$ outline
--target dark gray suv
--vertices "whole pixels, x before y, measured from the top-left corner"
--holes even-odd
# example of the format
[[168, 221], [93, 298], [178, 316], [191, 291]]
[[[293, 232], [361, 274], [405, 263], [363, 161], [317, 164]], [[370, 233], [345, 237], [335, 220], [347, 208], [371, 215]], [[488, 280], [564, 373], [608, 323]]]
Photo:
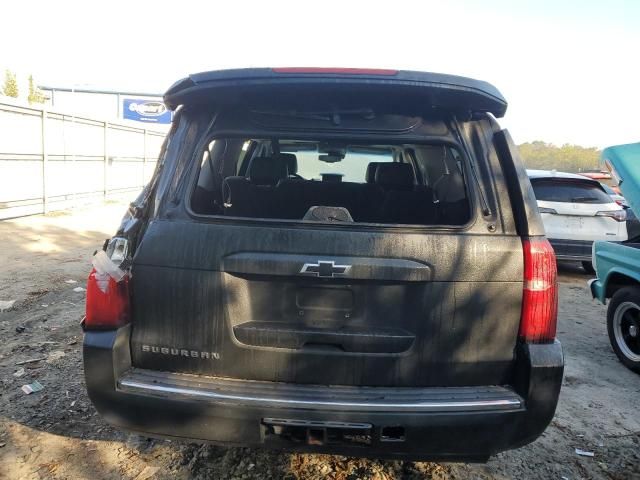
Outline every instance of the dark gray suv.
[[495, 453], [530, 443], [542, 433], [554, 415], [562, 378], [564, 355], [555, 337], [557, 305], [555, 256], [545, 237], [533, 190], [509, 135], [494, 119], [504, 115], [507, 103], [495, 87], [476, 80], [440, 74], [385, 70], [287, 68], [219, 71], [192, 75], [171, 86], [163, 100], [176, 113], [151, 181], [130, 208], [115, 236], [95, 255], [88, 285], [83, 359], [88, 393], [98, 411], [112, 424], [145, 434], [292, 450], [394, 458], [483, 461]]

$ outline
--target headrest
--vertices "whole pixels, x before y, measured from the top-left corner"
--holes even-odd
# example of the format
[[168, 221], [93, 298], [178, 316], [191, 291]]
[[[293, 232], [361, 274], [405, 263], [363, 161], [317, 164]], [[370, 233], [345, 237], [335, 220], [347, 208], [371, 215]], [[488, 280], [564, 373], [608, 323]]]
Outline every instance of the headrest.
[[366, 174], [365, 177], [366, 183], [375, 183], [375, 177], [376, 171], [379, 165], [385, 162], [370, 162], [367, 166]]
[[247, 173], [247, 177], [253, 184], [260, 185], [276, 185], [280, 179], [288, 178], [288, 173], [286, 160], [280, 156], [276, 157], [254, 157], [250, 162]]
[[288, 171], [288, 175], [297, 174], [298, 170], [298, 164], [296, 155], [291, 153], [280, 153], [278, 156], [281, 158], [283, 158], [287, 166]]
[[375, 183], [385, 188], [400, 190], [408, 190], [414, 188], [414, 172], [411, 164], [390, 162], [388, 163], [380, 163], [376, 170], [375, 177]]
[[454, 202], [466, 199], [467, 197], [464, 180], [461, 174], [457, 170], [451, 172], [451, 174], [443, 176], [441, 181], [439, 181], [435, 187], [438, 199], [442, 202]]

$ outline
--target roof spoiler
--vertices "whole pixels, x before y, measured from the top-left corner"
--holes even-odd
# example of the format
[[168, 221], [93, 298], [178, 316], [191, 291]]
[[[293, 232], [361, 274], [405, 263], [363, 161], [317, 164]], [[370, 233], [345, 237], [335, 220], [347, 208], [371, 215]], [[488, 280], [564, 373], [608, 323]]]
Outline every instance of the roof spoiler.
[[265, 101], [280, 102], [315, 98], [340, 99], [348, 101], [365, 101], [373, 105], [411, 106], [423, 110], [444, 110], [473, 113], [481, 112], [490, 113], [498, 118], [503, 117], [508, 104], [501, 93], [491, 84], [473, 79], [445, 74], [381, 69], [325, 68], [262, 68], [223, 70], [192, 74], [171, 86], [164, 95], [164, 102], [171, 111], [180, 105], [199, 104], [211, 104], [215, 105], [260, 103]]

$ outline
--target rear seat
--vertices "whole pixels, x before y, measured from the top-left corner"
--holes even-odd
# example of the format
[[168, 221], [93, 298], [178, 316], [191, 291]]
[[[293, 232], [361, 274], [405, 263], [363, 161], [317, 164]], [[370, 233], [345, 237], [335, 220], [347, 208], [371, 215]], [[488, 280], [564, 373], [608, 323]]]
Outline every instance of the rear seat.
[[297, 158], [295, 154], [287, 153], [280, 153], [278, 156], [283, 159], [287, 166], [288, 174], [290, 176], [296, 176], [298, 172], [298, 165]]
[[445, 174], [435, 182], [434, 186], [435, 198], [437, 197], [441, 223], [456, 225], [461, 225], [467, 222], [470, 217], [470, 211], [463, 176], [454, 161], [445, 156], [445, 161], [452, 164], [447, 166]]
[[387, 162], [370, 162], [367, 166], [367, 168], [365, 178], [366, 183], [371, 184], [375, 183], [375, 176], [378, 166], [384, 163], [389, 163]]
[[336, 206], [346, 208], [356, 222], [364, 222], [437, 224], [438, 216], [431, 189], [415, 185], [415, 174], [410, 164], [374, 162], [368, 166], [367, 179], [376, 183], [329, 182], [289, 178], [289, 167], [293, 165], [291, 156], [280, 155], [273, 157], [257, 157], [252, 160], [247, 172], [247, 177], [238, 176], [228, 177], [224, 180], [223, 189], [226, 215], [233, 216], [265, 218], [302, 219], [312, 206]]
[[380, 221], [384, 223], [419, 224], [436, 224], [438, 220], [437, 206], [433, 202], [433, 193], [429, 187], [416, 185], [415, 176], [413, 168], [409, 163], [382, 163], [375, 168], [375, 183], [384, 189], [385, 197], [380, 212]]
[[283, 157], [253, 157], [247, 171], [247, 177], [239, 176], [227, 177], [223, 183], [223, 194], [225, 210], [225, 215], [246, 217], [269, 218], [282, 218], [276, 214], [284, 208], [282, 198], [275, 192], [278, 182], [288, 177], [287, 159]]
[[290, 179], [281, 181], [276, 188], [277, 194], [283, 197], [284, 209], [282, 218], [301, 219], [312, 206], [335, 206], [347, 208], [354, 221], [365, 222], [377, 221], [378, 211], [383, 201], [383, 193], [379, 186], [348, 182], [328, 182], [309, 180]]

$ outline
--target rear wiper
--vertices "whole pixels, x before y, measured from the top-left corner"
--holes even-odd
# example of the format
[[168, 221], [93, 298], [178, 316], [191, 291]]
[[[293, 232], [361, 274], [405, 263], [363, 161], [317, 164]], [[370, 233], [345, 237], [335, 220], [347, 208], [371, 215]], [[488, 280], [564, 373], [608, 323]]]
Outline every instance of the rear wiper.
[[595, 203], [593, 202], [598, 200], [592, 197], [586, 197], [582, 196], [584, 197], [572, 197], [571, 200], [574, 203]]
[[359, 117], [366, 120], [371, 120], [375, 119], [375, 112], [370, 109], [354, 109], [352, 110], [311, 111], [307, 111], [301, 112], [293, 110], [287, 111], [253, 111], [252, 113], [264, 115], [303, 119], [329, 121], [336, 125], [340, 125], [342, 116], [352, 116]]

